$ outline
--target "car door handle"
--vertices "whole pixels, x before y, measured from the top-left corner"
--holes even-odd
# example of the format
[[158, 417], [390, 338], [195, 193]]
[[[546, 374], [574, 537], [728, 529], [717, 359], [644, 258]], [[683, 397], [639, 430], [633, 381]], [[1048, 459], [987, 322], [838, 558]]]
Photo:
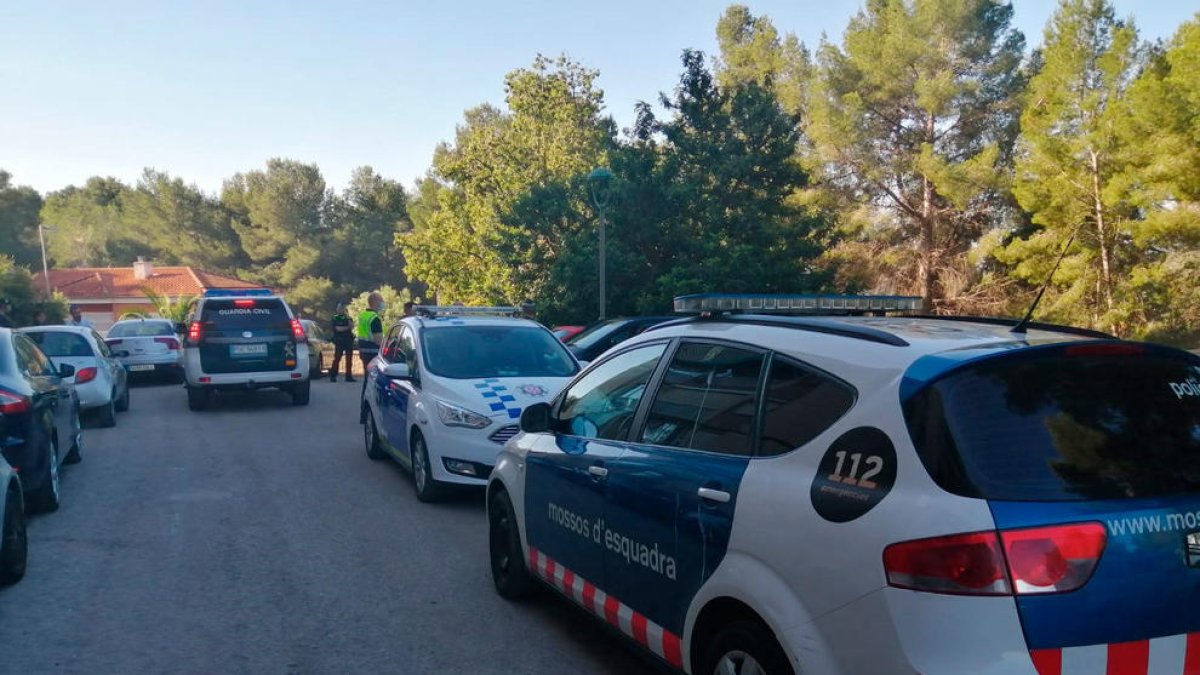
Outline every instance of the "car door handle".
[[731, 498], [730, 492], [704, 487], [699, 488], [697, 493], [700, 498], [708, 501], [720, 503], [728, 503]]
[[593, 465], [588, 467], [588, 473], [594, 477], [599, 478], [605, 478], [608, 474], [608, 469], [602, 466], [598, 465]]

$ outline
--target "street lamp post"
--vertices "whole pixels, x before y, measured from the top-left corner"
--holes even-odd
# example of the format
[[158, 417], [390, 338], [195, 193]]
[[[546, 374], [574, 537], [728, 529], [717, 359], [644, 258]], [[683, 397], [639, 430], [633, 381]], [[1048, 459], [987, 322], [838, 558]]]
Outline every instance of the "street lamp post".
[[599, 251], [598, 255], [599, 277], [599, 319], [603, 321], [606, 317], [606, 230], [605, 209], [611, 198], [611, 183], [614, 175], [606, 168], [601, 167], [595, 169], [589, 174], [588, 179], [592, 201], [598, 211], [599, 219]]
[[46, 293], [48, 299], [51, 294], [51, 286], [48, 274], [48, 269], [46, 249], [44, 231], [54, 231], [55, 227], [51, 225], [46, 225], [39, 222], [38, 227], [42, 259]]

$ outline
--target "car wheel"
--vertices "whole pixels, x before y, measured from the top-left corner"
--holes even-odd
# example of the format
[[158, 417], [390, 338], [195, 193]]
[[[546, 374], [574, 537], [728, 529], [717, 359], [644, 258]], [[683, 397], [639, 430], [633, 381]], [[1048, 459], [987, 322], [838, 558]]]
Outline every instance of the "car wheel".
[[20, 493], [16, 489], [7, 491], [4, 518], [0, 534], [0, 585], [9, 585], [18, 582], [25, 574], [27, 558], [26, 518]]
[[294, 385], [291, 390], [292, 404], [295, 406], [303, 406], [308, 405], [310, 398], [311, 384], [311, 380], [305, 380], [302, 384]]
[[412, 455], [413, 479], [418, 499], [423, 502], [434, 502], [440, 499], [442, 490], [440, 483], [433, 478], [426, 443], [419, 432], [413, 435], [412, 444]]
[[30, 497], [31, 510], [37, 512], [54, 512], [60, 507], [60, 482], [58, 446], [57, 440], [52, 437], [48, 440], [47, 456], [47, 465], [43, 472], [41, 485]]
[[373, 460], [380, 460], [386, 458], [386, 455], [382, 448], [374, 418], [372, 413], [368, 410], [366, 422], [363, 424], [366, 453], [369, 458]]
[[210, 393], [207, 389], [195, 387], [187, 387], [188, 406], [191, 411], [201, 411], [205, 409], [209, 402]]
[[310, 371], [310, 379], [322, 379], [324, 367], [323, 360], [323, 354], [318, 353], [315, 365], [315, 368]]
[[110, 428], [116, 426], [116, 417], [115, 390], [110, 400], [106, 405], [99, 409], [98, 414], [99, 426], [106, 428]]
[[769, 628], [759, 621], [751, 620], [740, 620], [730, 624], [719, 631], [707, 649], [701, 665], [695, 672], [704, 675], [724, 675], [728, 674], [751, 675], [794, 675], [794, 670]]
[[130, 406], [130, 390], [127, 382], [121, 397], [116, 401], [115, 410], [118, 412], [125, 412], [129, 410]]
[[529, 596], [534, 588], [534, 580], [529, 573], [521, 543], [519, 530], [510, 497], [505, 490], [497, 490], [489, 501], [489, 550], [492, 576], [496, 590], [503, 597], [514, 600]]

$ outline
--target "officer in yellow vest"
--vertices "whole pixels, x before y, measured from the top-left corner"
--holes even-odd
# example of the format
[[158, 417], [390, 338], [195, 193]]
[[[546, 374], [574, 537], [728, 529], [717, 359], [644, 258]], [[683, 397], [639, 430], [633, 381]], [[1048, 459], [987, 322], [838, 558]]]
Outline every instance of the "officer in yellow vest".
[[[368, 297], [368, 308], [359, 313], [356, 324], [357, 347], [363, 367], [363, 395], [365, 391], [369, 363], [378, 353], [383, 340], [383, 329], [381, 313], [387, 306], [378, 292], [372, 292]], [[360, 412], [360, 423], [366, 423], [364, 408]]]

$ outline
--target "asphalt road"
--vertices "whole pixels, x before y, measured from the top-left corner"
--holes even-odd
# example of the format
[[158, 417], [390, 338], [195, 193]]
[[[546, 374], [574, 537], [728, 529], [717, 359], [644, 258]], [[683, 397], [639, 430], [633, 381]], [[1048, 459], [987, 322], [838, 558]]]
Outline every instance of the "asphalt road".
[[417, 502], [408, 475], [391, 462], [372, 462], [364, 454], [355, 408], [360, 384], [318, 382], [308, 408], [295, 408], [278, 392], [224, 396], [204, 413], [190, 413], [181, 387], [163, 385], [134, 388], [131, 411], [120, 415], [116, 429], [86, 428], [82, 464], [64, 468], [62, 509], [31, 518], [29, 570], [24, 581], [0, 591], [0, 673], [463, 673], [544, 674], [581, 673], [640, 675], [655, 670], [629, 646], [560, 598], [548, 595], [520, 605], [501, 600], [490, 586], [482, 493], [471, 492], [440, 506]]

